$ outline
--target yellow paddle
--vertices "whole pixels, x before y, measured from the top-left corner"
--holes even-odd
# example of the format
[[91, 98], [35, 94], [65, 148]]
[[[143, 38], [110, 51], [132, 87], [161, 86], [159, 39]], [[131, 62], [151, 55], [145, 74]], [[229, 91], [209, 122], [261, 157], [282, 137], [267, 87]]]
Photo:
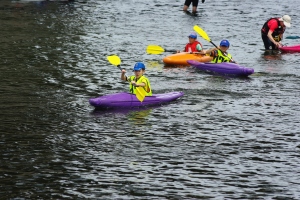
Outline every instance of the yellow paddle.
[[107, 60], [113, 65], [117, 66], [121, 71], [123, 69], [120, 68], [121, 60], [118, 56], [114, 55], [110, 56], [107, 56]]
[[[122, 72], [122, 70], [120, 66], [121, 62], [121, 60], [118, 56], [114, 55], [110, 56], [107, 56], [107, 59], [111, 64], [117, 66]], [[142, 102], [144, 99], [146, 95], [146, 91], [141, 87], [136, 87], [136, 96], [138, 100]]]
[[142, 88], [144, 87], [136, 87], [136, 95], [137, 99], [141, 102], [143, 102], [144, 99], [146, 95], [146, 91]]
[[[218, 46], [213, 43], [205, 31], [200, 27], [196, 25], [193, 27], [193, 28], [195, 32], [197, 32], [202, 38], [206, 40], [212, 44], [218, 49], [219, 49]], [[224, 53], [226, 57], [227, 56], [228, 57], [226, 53]], [[236, 62], [232, 60], [234, 59], [232, 59], [230, 60], [233, 62]]]
[[[177, 50], [167, 50], [161, 47], [162, 46], [154, 45], [148, 45], [146, 49], [146, 52], [149, 54], [160, 54], [164, 52], [170, 52], [177, 53]], [[198, 52], [192, 52], [190, 53], [197, 54], [202, 54], [204, 53]], [[187, 51], [186, 53], [188, 53]]]
[[148, 45], [146, 49], [146, 52], [149, 54], [160, 54], [164, 52], [171, 52], [176, 53], [177, 50], [167, 50], [161, 47], [162, 46], [154, 45]]
[[204, 39], [211, 43], [217, 48], [218, 48], [217, 45], [214, 44], [209, 37], [205, 31], [200, 27], [196, 25], [193, 27], [193, 28], [195, 32], [196, 32]]

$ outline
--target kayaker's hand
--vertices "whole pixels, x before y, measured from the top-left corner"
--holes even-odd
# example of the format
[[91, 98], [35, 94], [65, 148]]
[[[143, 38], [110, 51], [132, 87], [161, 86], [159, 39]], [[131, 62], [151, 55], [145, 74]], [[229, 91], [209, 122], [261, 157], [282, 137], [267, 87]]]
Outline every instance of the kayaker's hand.
[[126, 72], [125, 68], [124, 70], [123, 68], [121, 72], [123, 73], [121, 74], [123, 74], [127, 73]]
[[134, 86], [136, 86], [136, 82], [135, 81], [131, 81], [131, 84]]

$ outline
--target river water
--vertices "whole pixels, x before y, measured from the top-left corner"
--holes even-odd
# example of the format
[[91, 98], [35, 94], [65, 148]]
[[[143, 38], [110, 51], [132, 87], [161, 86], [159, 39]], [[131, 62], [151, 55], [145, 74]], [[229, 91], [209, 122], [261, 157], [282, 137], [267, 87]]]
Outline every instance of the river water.
[[[300, 65], [299, 54], [264, 53], [259, 29], [268, 17], [289, 14], [292, 18], [292, 27], [286, 30], [285, 36], [300, 34], [298, 11], [300, 3], [294, 0], [278, 1], [265, 0], [247, 1], [209, 1], [199, 4], [197, 17], [181, 12], [184, 1], [146, 0], [77, 0], [71, 2], [12, 1], [0, 0], [0, 7], [0, 59], [1, 63], [0, 84], [0, 154], [0, 199], [292, 199], [299, 199], [300, 195], [300, 132], [299, 128], [300, 102]], [[231, 78], [211, 75], [189, 67], [178, 68], [164, 66], [161, 59], [169, 53], [158, 55], [148, 55], [145, 50], [148, 44], [155, 44], [167, 49], [182, 49], [187, 42], [187, 36], [196, 24], [203, 28], [215, 44], [226, 37], [231, 43], [230, 52], [239, 64], [253, 68], [256, 72], [248, 78]], [[118, 54], [129, 74], [136, 61], [143, 61], [146, 65], [146, 75], [150, 78], [154, 94], [182, 90], [185, 94], [181, 99], [159, 107], [127, 111], [96, 111], [88, 104], [89, 98], [128, 90], [128, 85], [120, 81], [120, 71], [106, 60], [107, 55]], [[283, 40], [286, 45], [300, 44], [299, 40]], [[205, 49], [213, 45], [199, 37]]]

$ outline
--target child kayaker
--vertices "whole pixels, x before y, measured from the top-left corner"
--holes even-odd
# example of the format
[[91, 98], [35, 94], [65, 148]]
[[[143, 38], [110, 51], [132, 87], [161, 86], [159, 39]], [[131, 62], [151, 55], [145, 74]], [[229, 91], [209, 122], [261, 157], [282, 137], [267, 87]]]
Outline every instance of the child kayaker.
[[143, 87], [146, 93], [146, 96], [152, 96], [152, 91], [151, 87], [150, 82], [147, 77], [144, 76], [145, 70], [145, 66], [143, 63], [139, 62], [138, 62], [134, 65], [133, 72], [134, 70], [134, 75], [128, 77], [125, 75], [126, 71], [125, 69], [122, 69], [121, 76], [121, 80], [129, 82], [130, 91], [131, 92], [129, 93], [136, 94], [136, 87]]
[[212, 63], [230, 62], [236, 63], [235, 62], [232, 58], [231, 54], [227, 53], [228, 48], [229, 50], [230, 44], [228, 40], [222, 40], [218, 48], [213, 48], [205, 51], [206, 54], [210, 54], [210, 57], [212, 57]]
[[[203, 47], [201, 43], [197, 40], [197, 34], [194, 32], [192, 32], [192, 33], [188, 35], [189, 41], [189, 43], [187, 43], [183, 51], [183, 52], [196, 53], [203, 53]], [[178, 49], [177, 53], [181, 52]]]

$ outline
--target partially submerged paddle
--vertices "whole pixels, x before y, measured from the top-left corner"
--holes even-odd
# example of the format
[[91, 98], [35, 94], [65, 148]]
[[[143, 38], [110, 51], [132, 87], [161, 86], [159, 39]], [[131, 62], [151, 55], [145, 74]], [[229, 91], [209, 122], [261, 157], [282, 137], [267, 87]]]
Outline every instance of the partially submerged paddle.
[[287, 36], [286, 39], [299, 39], [300, 37], [300, 36]]
[[[121, 60], [118, 56], [114, 55], [110, 56], [107, 56], [107, 59], [111, 64], [117, 66], [122, 72], [122, 70], [120, 66], [121, 62]], [[142, 102], [144, 99], [146, 95], [146, 91], [141, 87], [136, 87], [136, 96], [138, 100]]]
[[149, 54], [160, 54], [164, 52], [171, 52], [175, 53], [178, 51], [176, 50], [167, 50], [161, 47], [162, 46], [154, 45], [148, 45], [146, 49], [146, 52]]
[[[196, 25], [193, 27], [193, 28], [195, 32], [197, 32], [202, 38], [206, 40], [212, 44], [218, 49], [219, 49], [217, 45], [213, 43], [207, 34], [203, 29]], [[230, 61], [235, 62], [231, 57], [230, 60]], [[227, 56], [229, 58], [227, 54], [225, 53], [224, 52], [225, 56]]]
[[141, 87], [136, 87], [136, 95], [137, 99], [141, 102], [143, 102], [143, 101], [145, 98], [146, 94], [145, 90]]

